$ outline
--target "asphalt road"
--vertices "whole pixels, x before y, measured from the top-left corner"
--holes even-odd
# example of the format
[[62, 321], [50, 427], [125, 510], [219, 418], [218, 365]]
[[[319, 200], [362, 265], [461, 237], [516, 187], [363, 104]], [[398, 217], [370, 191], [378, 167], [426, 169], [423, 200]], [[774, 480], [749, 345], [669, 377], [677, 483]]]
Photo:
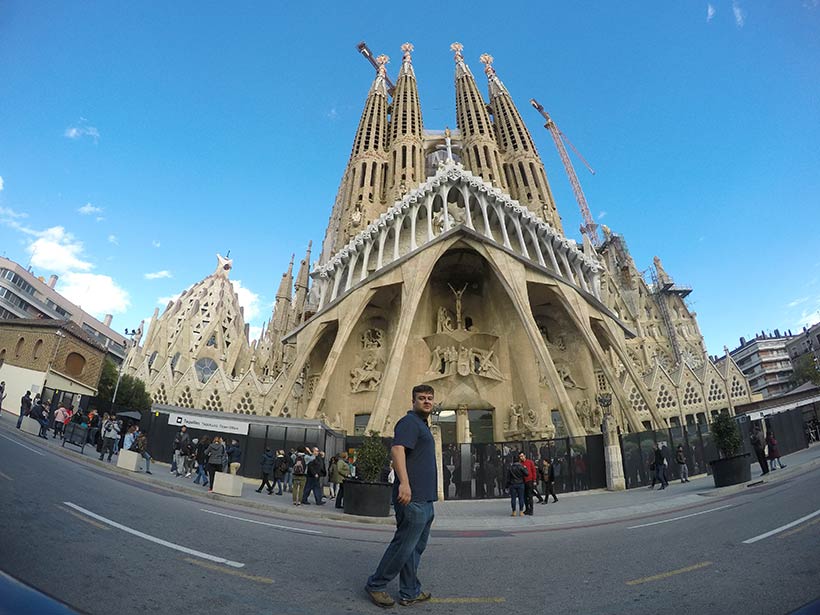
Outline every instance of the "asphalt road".
[[[362, 588], [393, 532], [388, 527], [355, 525], [327, 520], [304, 522], [154, 488], [55, 454], [2, 428], [0, 444], [0, 569], [88, 613], [242, 614], [247, 613], [322, 614], [383, 613], [367, 601]], [[705, 497], [702, 507], [587, 528], [499, 532], [499, 536], [452, 537], [452, 532], [434, 532], [419, 571], [425, 589], [432, 592], [436, 601], [406, 609], [431, 613], [719, 613], [723, 614], [788, 613], [820, 597], [820, 468], [783, 481], [715, 501]], [[802, 521], [773, 535], [746, 542], [804, 517]]]

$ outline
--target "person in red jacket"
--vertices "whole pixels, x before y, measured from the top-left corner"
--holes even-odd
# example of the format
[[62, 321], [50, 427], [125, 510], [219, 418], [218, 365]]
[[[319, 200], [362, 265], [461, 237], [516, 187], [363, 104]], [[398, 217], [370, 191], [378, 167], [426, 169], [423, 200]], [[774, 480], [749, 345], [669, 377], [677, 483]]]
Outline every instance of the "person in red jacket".
[[530, 459], [528, 459], [525, 453], [521, 452], [519, 455], [519, 459], [522, 464], [528, 470], [528, 474], [525, 480], [525, 510], [523, 514], [533, 516], [533, 496], [537, 495], [539, 502], [544, 500], [539, 493], [538, 495], [536, 490], [537, 472], [534, 462]]

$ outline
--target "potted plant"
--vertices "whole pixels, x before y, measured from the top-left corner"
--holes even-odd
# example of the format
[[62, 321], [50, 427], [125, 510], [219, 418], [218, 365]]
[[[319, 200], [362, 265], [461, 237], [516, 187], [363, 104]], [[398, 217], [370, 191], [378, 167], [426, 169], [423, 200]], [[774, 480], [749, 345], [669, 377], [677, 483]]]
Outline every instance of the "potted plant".
[[356, 477], [345, 480], [344, 487], [344, 513], [349, 514], [376, 517], [384, 517], [389, 516], [392, 485], [382, 479], [384, 471], [389, 462], [389, 453], [378, 432], [371, 431], [364, 437], [362, 446], [358, 450], [356, 454]]
[[750, 454], [742, 452], [742, 444], [740, 432], [736, 421], [727, 413], [720, 413], [711, 424], [711, 430], [715, 444], [721, 456], [718, 460], [710, 461], [715, 487], [721, 487], [751, 481]]

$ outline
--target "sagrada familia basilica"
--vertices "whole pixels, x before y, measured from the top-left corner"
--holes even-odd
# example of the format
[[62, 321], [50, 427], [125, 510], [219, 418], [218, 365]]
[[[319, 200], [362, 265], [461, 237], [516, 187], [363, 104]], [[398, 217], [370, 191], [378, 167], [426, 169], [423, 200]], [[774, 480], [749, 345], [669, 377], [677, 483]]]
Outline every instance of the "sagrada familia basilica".
[[313, 263], [310, 246], [295, 275], [293, 259], [282, 278], [271, 317], [258, 341], [250, 342], [237, 296], [230, 282], [231, 261], [219, 256], [217, 269], [155, 315], [126, 358], [126, 372], [143, 379], [156, 403], [235, 414], [316, 419], [350, 434], [364, 429], [387, 433], [408, 408], [410, 387], [422, 381], [433, 385], [443, 412], [455, 416], [457, 442], [477, 437], [473, 411], [481, 411], [485, 442], [601, 433], [601, 394], [611, 397], [611, 415], [624, 432], [708, 421], [718, 411], [751, 400], [748, 383], [730, 357], [719, 370], [708, 356], [694, 315], [683, 300], [690, 289], [676, 285], [656, 257], [648, 282], [631, 257], [623, 237], [604, 228], [604, 241], [578, 243], [565, 235], [541, 159], [514, 102], [485, 53], [481, 58], [488, 81], [488, 105], [457, 43], [451, 47], [455, 54], [456, 130], [427, 130], [424, 126], [409, 43], [405, 45], [396, 85], [390, 88], [383, 55], [370, 89], [317, 261]]

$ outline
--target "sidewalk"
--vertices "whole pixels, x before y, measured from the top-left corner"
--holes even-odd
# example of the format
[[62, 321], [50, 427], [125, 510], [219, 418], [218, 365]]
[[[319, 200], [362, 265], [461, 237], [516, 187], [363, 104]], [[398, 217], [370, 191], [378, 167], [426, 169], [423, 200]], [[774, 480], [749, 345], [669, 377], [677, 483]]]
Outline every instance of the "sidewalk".
[[[626, 518], [633, 518], [694, 507], [737, 492], [782, 481], [820, 466], [820, 443], [783, 458], [787, 468], [774, 471], [759, 479], [759, 465], [752, 465], [752, 487], [745, 484], [715, 489], [711, 476], [701, 475], [684, 484], [674, 480], [665, 491], [643, 487], [617, 492], [599, 490], [561, 494], [558, 502], [541, 505], [536, 502], [533, 517], [510, 517], [509, 499], [447, 501], [436, 503], [435, 529], [442, 531], [534, 530], [600, 524]], [[152, 462], [152, 476], [116, 468], [116, 456], [111, 464], [98, 461], [98, 455], [92, 446], [86, 446], [84, 455], [74, 446], [61, 447], [61, 441], [49, 437], [48, 441], [15, 430], [16, 416], [5, 413], [0, 417], [0, 434], [29, 446], [43, 446], [62, 456], [97, 467], [101, 470], [160, 488], [168, 489], [209, 500], [310, 520], [331, 519], [353, 524], [376, 524], [393, 526], [393, 518], [368, 518], [346, 515], [334, 508], [334, 499], [323, 505], [293, 506], [291, 494], [286, 492], [281, 496], [254, 493], [260, 481], [256, 479], [246, 479], [242, 497], [238, 498], [209, 494], [206, 489], [194, 484], [192, 478], [174, 477], [167, 463]], [[8, 440], [0, 439], [0, 446], [13, 446]]]

